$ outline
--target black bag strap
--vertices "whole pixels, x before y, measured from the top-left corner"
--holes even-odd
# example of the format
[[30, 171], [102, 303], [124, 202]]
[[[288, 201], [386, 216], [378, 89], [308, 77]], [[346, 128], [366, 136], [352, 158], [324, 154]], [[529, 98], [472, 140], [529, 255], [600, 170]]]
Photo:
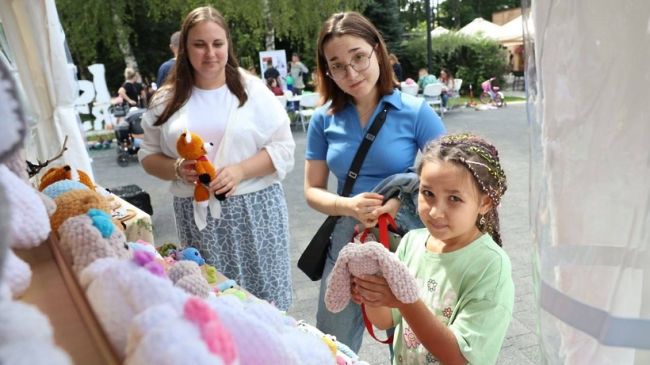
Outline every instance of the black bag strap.
[[388, 110], [388, 104], [384, 104], [383, 110], [376, 116], [374, 121], [366, 133], [362, 142], [357, 151], [349, 169], [344, 185], [341, 196], [346, 197], [351, 193], [354, 184], [357, 178], [363, 162], [380, 129], [384, 124]]

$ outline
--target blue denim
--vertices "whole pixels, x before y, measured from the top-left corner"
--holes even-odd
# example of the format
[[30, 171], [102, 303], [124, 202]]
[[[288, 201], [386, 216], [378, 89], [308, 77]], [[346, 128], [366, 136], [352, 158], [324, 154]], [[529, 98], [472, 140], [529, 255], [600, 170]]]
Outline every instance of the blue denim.
[[443, 107], [447, 107], [448, 100], [449, 98], [449, 94], [445, 93], [442, 93], [441, 96], [442, 105]]
[[319, 296], [316, 327], [325, 333], [333, 335], [341, 342], [347, 345], [353, 351], [357, 354], [361, 346], [363, 333], [365, 329], [360, 306], [351, 301], [345, 309], [338, 313], [333, 313], [327, 310], [325, 306], [324, 299], [328, 280], [340, 251], [346, 244], [350, 242], [353, 235], [355, 225], [359, 223], [357, 220], [351, 217], [340, 217], [331, 236], [331, 242], [322, 277]]

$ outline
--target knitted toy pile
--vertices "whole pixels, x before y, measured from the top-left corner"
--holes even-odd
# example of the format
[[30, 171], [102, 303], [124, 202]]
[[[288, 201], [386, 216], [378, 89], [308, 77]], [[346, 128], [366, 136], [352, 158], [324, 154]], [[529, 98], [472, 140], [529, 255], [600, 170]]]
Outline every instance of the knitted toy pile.
[[13, 299], [20, 297], [29, 286], [31, 278], [31, 270], [27, 264], [16, 256], [10, 248], [17, 249], [32, 248], [42, 243], [49, 235], [48, 213], [52, 211], [53, 202], [33, 189], [27, 180], [25, 162], [21, 149], [25, 132], [25, 122], [11, 74], [4, 63], [0, 62], [0, 119], [3, 123], [3, 137], [0, 141], [0, 364], [24, 365], [37, 364], [67, 365], [72, 363], [68, 355], [54, 344], [52, 328], [47, 317], [35, 307]]
[[386, 280], [396, 298], [404, 303], [414, 303], [418, 298], [418, 288], [415, 279], [409, 272], [407, 267], [397, 259], [395, 255], [378, 242], [370, 241], [362, 244], [356, 243], [349, 243], [341, 250], [328, 282], [325, 297], [325, 303], [328, 310], [335, 313], [342, 311], [347, 305], [351, 297], [351, 276], [374, 275], [382, 275]]

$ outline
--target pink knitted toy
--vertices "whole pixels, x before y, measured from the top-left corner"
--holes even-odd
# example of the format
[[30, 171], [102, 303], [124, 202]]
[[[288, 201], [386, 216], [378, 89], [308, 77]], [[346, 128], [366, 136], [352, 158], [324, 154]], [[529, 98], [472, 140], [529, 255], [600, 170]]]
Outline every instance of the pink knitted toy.
[[415, 279], [409, 272], [406, 266], [398, 260], [396, 256], [378, 242], [371, 241], [362, 244], [356, 243], [349, 243], [341, 250], [328, 282], [325, 297], [325, 303], [328, 310], [335, 313], [342, 311], [347, 305], [351, 296], [351, 276], [373, 275], [378, 274], [385, 278], [397, 299], [404, 303], [414, 303], [418, 298], [418, 288]]
[[86, 267], [99, 258], [112, 257], [124, 259], [130, 258], [132, 254], [128, 248], [124, 234], [118, 228], [112, 227], [112, 223], [110, 220], [102, 222], [107, 226], [101, 226], [99, 222], [93, 220], [93, 218], [87, 214], [82, 214], [67, 219], [60, 227], [58, 231], [60, 238], [60, 246], [66, 259], [70, 260], [73, 270], [78, 274]]

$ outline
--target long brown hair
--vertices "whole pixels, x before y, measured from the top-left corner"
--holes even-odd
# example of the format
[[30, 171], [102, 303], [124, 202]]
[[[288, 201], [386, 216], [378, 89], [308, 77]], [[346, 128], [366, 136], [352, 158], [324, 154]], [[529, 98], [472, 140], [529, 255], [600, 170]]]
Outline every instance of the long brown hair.
[[428, 143], [423, 152], [417, 170], [418, 175], [421, 175], [423, 164], [429, 162], [442, 161], [454, 163], [467, 169], [471, 174], [478, 190], [489, 197], [492, 203], [492, 208], [483, 216], [477, 217], [476, 226], [482, 232], [490, 234], [496, 243], [501, 246], [502, 242], [497, 208], [507, 188], [506, 175], [501, 166], [497, 149], [484, 139], [472, 134], [465, 133], [445, 136], [438, 140], [434, 140]]
[[187, 50], [188, 34], [193, 27], [202, 22], [211, 21], [223, 28], [226, 34], [228, 45], [228, 58], [225, 69], [226, 86], [238, 98], [240, 107], [244, 105], [248, 98], [241, 75], [230, 32], [228, 25], [224, 18], [217, 10], [210, 6], [205, 6], [194, 9], [188, 14], [183, 22], [181, 30], [181, 39], [175, 64], [170, 73], [169, 78], [161, 89], [156, 95], [169, 101], [154, 125], [158, 126], [163, 124], [179, 109], [185, 104], [190, 97], [195, 80], [194, 70], [189, 60]]
[[361, 38], [373, 47], [378, 61], [380, 74], [377, 83], [379, 94], [383, 96], [390, 94], [398, 84], [394, 77], [392, 67], [389, 61], [386, 45], [380, 33], [370, 21], [362, 15], [356, 12], [344, 12], [334, 14], [324, 22], [319, 35], [317, 46], [317, 69], [316, 74], [318, 89], [323, 102], [332, 99], [330, 112], [335, 113], [341, 111], [347, 102], [351, 100], [351, 96], [343, 92], [331, 78], [327, 76], [328, 66], [324, 51], [325, 44], [333, 38], [348, 35]]

